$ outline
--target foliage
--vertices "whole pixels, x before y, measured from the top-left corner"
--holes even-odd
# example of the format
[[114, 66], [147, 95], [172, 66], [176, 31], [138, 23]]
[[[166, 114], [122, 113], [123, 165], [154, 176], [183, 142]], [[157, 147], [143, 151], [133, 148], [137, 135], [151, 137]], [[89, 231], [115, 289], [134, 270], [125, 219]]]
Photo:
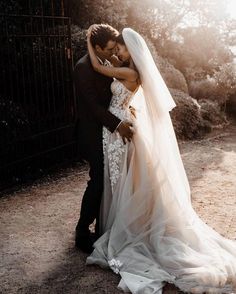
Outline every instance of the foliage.
[[160, 70], [160, 71], [168, 87], [171, 88], [177, 89], [183, 92], [188, 93], [188, 86], [185, 78], [183, 74], [170, 63], [169, 64], [168, 60], [163, 58], [159, 56], [157, 65], [158, 63]]
[[127, 25], [127, 19], [128, 15], [127, 12], [129, 8], [130, 1], [122, 0], [118, 1], [108, 0], [110, 1], [104, 0], [97, 1], [91, 0], [80, 0], [82, 1], [75, 0], [71, 0], [71, 12], [72, 22], [78, 25], [82, 28], [87, 29], [92, 23], [108, 23], [113, 26], [119, 29]]
[[71, 31], [72, 45], [73, 55], [74, 63], [76, 63], [78, 59], [82, 57], [87, 51], [86, 36], [86, 29], [83, 29], [76, 25], [72, 25], [71, 27]]
[[174, 66], [183, 72], [188, 82], [198, 79], [203, 79], [207, 77], [207, 75], [212, 75], [222, 65], [233, 61], [233, 55], [231, 51], [227, 45], [222, 42], [220, 33], [214, 28], [204, 27], [200, 27], [196, 28], [192, 27], [190, 27], [179, 30], [179, 36], [180, 40], [175, 42], [171, 41], [167, 42], [165, 49], [165, 56], [170, 59]]
[[228, 122], [226, 116], [221, 110], [217, 102], [206, 99], [202, 99], [198, 100], [198, 101], [185, 93], [175, 89], [170, 89], [173, 97], [177, 105], [171, 112], [171, 116], [174, 128], [178, 138], [183, 139], [191, 139], [202, 138], [205, 134], [209, 132], [214, 128], [216, 128], [225, 124]]
[[8, 142], [14, 142], [22, 139], [27, 136], [30, 132], [29, 120], [28, 119], [24, 112], [23, 108], [12, 101], [7, 99], [0, 99], [0, 136], [3, 140], [4, 145]]
[[207, 79], [197, 80], [191, 81], [189, 87], [189, 91], [191, 96], [197, 99], [201, 99], [202, 98], [206, 99], [217, 100], [219, 97], [217, 90], [217, 85], [215, 79], [213, 78], [208, 77]]
[[217, 102], [206, 99], [200, 99], [198, 102], [201, 108], [200, 107], [200, 112], [203, 119], [206, 120], [211, 123], [212, 126], [217, 126], [217, 127], [223, 124], [227, 123], [227, 119], [224, 113], [223, 114]]
[[213, 76], [216, 82], [217, 86], [217, 90], [219, 95], [225, 99], [223, 100], [228, 100], [230, 96], [236, 93], [236, 64], [230, 63], [229, 63], [222, 65], [219, 69], [219, 71], [215, 72], [214, 76]]
[[173, 124], [177, 137], [181, 139], [190, 139], [201, 138], [203, 135], [211, 130], [211, 125], [209, 121], [204, 120], [201, 114], [201, 107], [196, 100], [191, 97], [185, 93], [175, 89], [171, 89], [171, 93], [175, 101], [177, 106], [171, 111], [171, 116]]
[[236, 93], [236, 65], [232, 63], [228, 63], [220, 66], [219, 71], [215, 71], [214, 75], [211, 77], [207, 77], [207, 79], [196, 81], [192, 81], [189, 88], [190, 90], [190, 95], [197, 99], [206, 98], [217, 102], [221, 106], [225, 105], [225, 104], [230, 98], [235, 97]]

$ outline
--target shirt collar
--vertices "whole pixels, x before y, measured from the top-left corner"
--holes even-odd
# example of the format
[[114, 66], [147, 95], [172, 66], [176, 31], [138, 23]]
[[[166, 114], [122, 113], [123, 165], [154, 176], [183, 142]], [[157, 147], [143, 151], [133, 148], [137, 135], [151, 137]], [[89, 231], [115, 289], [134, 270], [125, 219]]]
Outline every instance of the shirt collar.
[[109, 60], [105, 59], [104, 62], [97, 56], [97, 58], [102, 65], [109, 66], [111, 63], [110, 64]]
[[97, 56], [97, 58], [102, 65], [105, 63]]

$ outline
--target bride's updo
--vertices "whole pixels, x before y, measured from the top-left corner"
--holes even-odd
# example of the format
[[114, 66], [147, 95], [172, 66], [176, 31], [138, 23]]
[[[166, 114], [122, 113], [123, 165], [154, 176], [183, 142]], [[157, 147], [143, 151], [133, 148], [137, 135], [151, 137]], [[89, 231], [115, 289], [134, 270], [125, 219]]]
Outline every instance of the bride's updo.
[[116, 38], [116, 42], [122, 45], [125, 45], [125, 42], [123, 37], [122, 34], [119, 34]]

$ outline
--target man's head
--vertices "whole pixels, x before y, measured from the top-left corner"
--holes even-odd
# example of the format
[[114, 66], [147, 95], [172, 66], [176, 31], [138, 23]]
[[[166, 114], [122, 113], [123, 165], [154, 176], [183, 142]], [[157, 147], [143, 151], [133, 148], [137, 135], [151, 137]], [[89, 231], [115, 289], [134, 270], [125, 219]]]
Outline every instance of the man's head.
[[95, 50], [97, 55], [102, 59], [109, 59], [114, 53], [114, 51], [116, 47], [116, 39], [119, 34], [119, 32], [108, 24], [95, 24], [91, 33], [91, 38], [90, 36], [91, 43]]

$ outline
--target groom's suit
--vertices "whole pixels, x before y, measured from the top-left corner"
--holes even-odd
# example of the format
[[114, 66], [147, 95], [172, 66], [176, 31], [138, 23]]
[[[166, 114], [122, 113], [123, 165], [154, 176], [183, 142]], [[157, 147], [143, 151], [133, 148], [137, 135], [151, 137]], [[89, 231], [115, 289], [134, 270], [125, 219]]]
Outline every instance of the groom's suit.
[[89, 55], [88, 54], [84, 56], [76, 63], [74, 71], [74, 78], [75, 90], [78, 108], [78, 138], [80, 151], [84, 159], [88, 160], [90, 167], [90, 179], [83, 197], [80, 216], [76, 229], [84, 232], [88, 231], [88, 227], [94, 220], [96, 217], [96, 230], [98, 234], [98, 220], [100, 204], [103, 190], [103, 157], [102, 134], [102, 127], [105, 126], [112, 132], [114, 131], [120, 122], [121, 120], [108, 111], [108, 108], [112, 95], [110, 88], [111, 83], [113, 79], [109, 78], [94, 71], [90, 61]]

